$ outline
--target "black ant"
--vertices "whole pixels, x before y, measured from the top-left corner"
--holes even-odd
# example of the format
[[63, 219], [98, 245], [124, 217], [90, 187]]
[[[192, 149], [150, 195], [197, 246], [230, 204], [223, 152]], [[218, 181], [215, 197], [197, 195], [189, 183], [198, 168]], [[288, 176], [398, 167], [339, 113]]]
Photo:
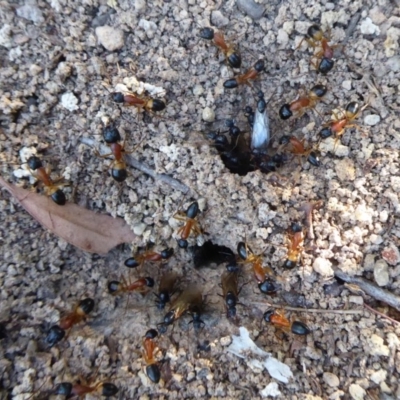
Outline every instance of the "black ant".
[[307, 109], [313, 109], [320, 100], [324, 97], [327, 92], [327, 88], [322, 85], [316, 85], [309, 91], [307, 96], [302, 96], [288, 104], [284, 104], [279, 111], [279, 115], [281, 119], [286, 120], [290, 118], [293, 114], [293, 112], [296, 112], [298, 117], [300, 117], [304, 114]]
[[263, 72], [265, 68], [265, 65], [264, 60], [259, 60], [254, 64], [253, 68], [252, 68], [243, 74], [239, 75], [224, 82], [223, 86], [228, 89], [236, 88], [240, 85], [241, 85], [245, 84], [250, 85], [249, 81], [251, 80], [255, 80], [261, 72]]
[[225, 40], [224, 36], [222, 32], [214, 32], [213, 28], [205, 27], [200, 32], [200, 37], [207, 40], [213, 40], [215, 45], [223, 52], [229, 64], [233, 68], [241, 68], [241, 56], [236, 52], [235, 48], [232, 44], [228, 44]]
[[58, 179], [57, 181], [53, 181], [50, 177], [49, 172], [43, 165], [42, 161], [36, 156], [32, 156], [27, 160], [27, 164], [32, 174], [44, 187], [45, 194], [51, 198], [56, 204], [61, 205], [66, 205], [66, 197], [64, 193], [59, 187], [69, 186], [65, 183], [55, 183], [63, 178]]
[[238, 271], [230, 271], [226, 270], [221, 277], [221, 283], [223, 292], [223, 296], [227, 312], [227, 318], [234, 318], [236, 315], [236, 306], [238, 303], [238, 297], [239, 293], [238, 284]]
[[65, 317], [61, 318], [58, 324], [51, 327], [48, 332], [45, 341], [51, 346], [53, 346], [59, 342], [65, 337], [66, 331], [70, 329], [75, 325], [87, 319], [89, 313], [93, 311], [94, 305], [94, 300], [90, 298], [86, 298], [81, 300], [71, 313], [67, 314]]
[[175, 287], [178, 277], [177, 273], [169, 272], [170, 273], [165, 273], [161, 276], [158, 292], [155, 296], [157, 297], [156, 305], [157, 303], [157, 308], [161, 310], [165, 308], [166, 303], [170, 302], [172, 294], [174, 293]]

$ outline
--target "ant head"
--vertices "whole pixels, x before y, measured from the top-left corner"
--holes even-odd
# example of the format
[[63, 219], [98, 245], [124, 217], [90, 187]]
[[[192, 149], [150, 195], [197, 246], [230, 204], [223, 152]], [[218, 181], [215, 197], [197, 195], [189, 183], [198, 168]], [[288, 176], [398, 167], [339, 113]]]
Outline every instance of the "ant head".
[[264, 71], [265, 67], [265, 63], [263, 59], [259, 60], [254, 64], [254, 68], [256, 71], [260, 73], [260, 72]]
[[313, 94], [312, 95], [318, 98], [322, 98], [327, 92], [327, 87], [323, 85], [316, 85], [309, 91]]
[[150, 100], [150, 109], [155, 112], [161, 111], [165, 109], [166, 107], [166, 105], [162, 100], [158, 99], [154, 99]]
[[174, 253], [174, 249], [172, 248], [167, 248], [162, 251], [161, 250], [160, 256], [161, 254], [162, 259], [169, 259]]
[[332, 129], [330, 127], [326, 127], [324, 128], [319, 132], [319, 136], [323, 139], [325, 139], [333, 135]]
[[55, 325], [50, 328], [48, 332], [45, 340], [50, 346], [51, 347], [58, 343], [59, 342], [64, 338], [66, 331], [57, 325]]
[[93, 311], [94, 307], [94, 300], [90, 298], [86, 298], [80, 301], [78, 306], [82, 311], [84, 314], [88, 314]]
[[125, 266], [129, 268], [136, 268], [141, 264], [133, 257], [129, 257], [131, 258], [126, 259], [124, 263]]
[[308, 162], [312, 165], [316, 167], [320, 167], [321, 163], [318, 156], [317, 155], [313, 150], [309, 155], [307, 159]]
[[247, 247], [245, 242], [239, 242], [237, 246], [237, 250], [239, 257], [243, 259], [244, 260], [246, 260], [248, 256], [247, 251], [248, 248]]
[[108, 289], [109, 293], [114, 294], [115, 294], [119, 291], [121, 284], [119, 281], [112, 281], [108, 283]]
[[147, 287], [154, 287], [155, 281], [154, 283], [154, 279], [150, 277], [145, 277], [147, 278], [143, 278], [145, 279], [145, 283]]
[[264, 313], [263, 317], [264, 321], [269, 322], [267, 323], [271, 322], [271, 318], [275, 313], [275, 311], [271, 309], [269, 310], [268, 310]]
[[170, 296], [167, 290], [163, 291], [162, 291], [157, 295], [158, 299], [158, 303], [157, 301], [159, 307], [157, 308], [162, 309], [166, 306], [164, 305], [170, 301]]
[[55, 396], [56, 395], [70, 396], [72, 391], [73, 385], [69, 382], [63, 382], [59, 384], [58, 384], [54, 392]]
[[123, 93], [119, 92], [115, 92], [111, 94], [112, 96], [113, 101], [117, 103], [124, 103], [124, 97], [125, 97]]
[[108, 125], [104, 128], [103, 133], [103, 137], [106, 143], [111, 144], [116, 143], [122, 140], [120, 134], [118, 130], [115, 126], [111, 125]]
[[250, 115], [254, 112], [253, 111], [252, 107], [248, 106], [246, 106], [244, 110], [246, 116], [249, 115]]
[[290, 108], [290, 104], [284, 104], [279, 110], [279, 115], [282, 120], [286, 120], [290, 118], [293, 114]]
[[330, 71], [331, 71], [334, 65], [334, 61], [333, 60], [329, 58], [323, 57], [320, 62], [318, 68], [318, 72], [320, 72], [322, 74], [326, 74]]
[[42, 161], [37, 157], [35, 156], [31, 156], [27, 161], [27, 163], [30, 169], [34, 171], [42, 167], [43, 167]]
[[226, 270], [231, 273], [238, 273], [240, 269], [240, 268], [236, 263], [234, 264], [230, 264], [226, 265]]
[[178, 246], [183, 249], [186, 249], [188, 246], [188, 241], [185, 239], [179, 239], [178, 242]]
[[290, 226], [290, 230], [294, 233], [297, 233], [302, 232], [303, 227], [302, 226], [299, 222], [292, 222]]
[[291, 270], [289, 269], [294, 269], [297, 265], [297, 261], [293, 261], [288, 259], [286, 259], [282, 266], [283, 268], [287, 269]]
[[113, 396], [117, 394], [119, 390], [116, 385], [107, 382], [102, 384], [102, 396]]
[[199, 36], [204, 39], [208, 40], [212, 40], [214, 37], [214, 30], [212, 28], [206, 27], [202, 29], [201, 28]]
[[151, 329], [146, 332], [144, 337], [147, 339], [153, 339], [157, 337], [158, 336], [158, 332], [155, 329]]

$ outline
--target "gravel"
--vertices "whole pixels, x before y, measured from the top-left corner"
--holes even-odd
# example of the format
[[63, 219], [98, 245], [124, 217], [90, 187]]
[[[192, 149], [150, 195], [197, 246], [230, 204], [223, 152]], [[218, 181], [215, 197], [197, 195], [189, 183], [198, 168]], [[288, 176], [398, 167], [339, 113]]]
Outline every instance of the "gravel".
[[[68, 199], [98, 212], [122, 217], [140, 237], [131, 245], [121, 246], [104, 257], [84, 253], [42, 229], [5, 191], [0, 198], [1, 288], [0, 322], [8, 336], [0, 340], [0, 398], [28, 399], [33, 393], [47, 399], [57, 383], [91, 376], [99, 368], [97, 379], [110, 379], [120, 388], [120, 399], [192, 398], [259, 399], [266, 395], [284, 399], [320, 398], [325, 399], [380, 397], [400, 398], [400, 326], [364, 309], [363, 303], [388, 314], [392, 311], [376, 301], [354, 283], [367, 280], [398, 296], [400, 292], [400, 237], [399, 202], [400, 97], [399, 17], [394, 1], [319, 2], [237, 1], [218, 2], [206, 1], [88, 1], [54, 0], [3, 2], [0, 13], [0, 154], [1, 177], [30, 188], [19, 154], [21, 149], [37, 149], [52, 169], [54, 177], [63, 174], [74, 184], [67, 192]], [[227, 321], [220, 285], [223, 266], [194, 270], [189, 254], [178, 247], [175, 238], [180, 223], [172, 218], [178, 209], [184, 209], [196, 199], [202, 204], [198, 220], [206, 233], [204, 239], [235, 249], [239, 241], [247, 240], [256, 255], [264, 252], [264, 263], [272, 268], [283, 293], [296, 293], [298, 311], [286, 311], [287, 317], [305, 321], [312, 331], [305, 339], [283, 334], [261, 320], [270, 303], [286, 306], [285, 296], [266, 297], [259, 292], [250, 267], [242, 266], [237, 321]], [[176, 255], [164, 266], [148, 264], [130, 277], [153, 276], [158, 283], [160, 270], [174, 270], [182, 276], [181, 287], [195, 281], [206, 295], [203, 329], [195, 333], [187, 315], [158, 340], [163, 379], [157, 386], [146, 378], [141, 350], [143, 334], [162, 320], [163, 313], [156, 309], [153, 294], [111, 297], [107, 290], [107, 282], [129, 276], [123, 263], [138, 246], [144, 246], [151, 239], [158, 249], [173, 247]], [[281, 135], [294, 135], [320, 152], [321, 168], [311, 167], [303, 157], [295, 157], [271, 175], [255, 171], [243, 176], [230, 173], [205, 133], [225, 129], [225, 119], [234, 118], [242, 131], [249, 131], [243, 108], [256, 105], [256, 92], [264, 91], [271, 128], [271, 152], [277, 151]], [[252, 86], [225, 92], [223, 82], [235, 75], [213, 43], [198, 37], [201, 27], [221, 27], [228, 41], [240, 43], [243, 73], [260, 58], [265, 58], [266, 70]], [[289, 366], [295, 377], [283, 385], [226, 351], [233, 335], [238, 336], [240, 326], [246, 327], [257, 346]], [[113, 181], [108, 168], [110, 161], [95, 156], [94, 149], [104, 146], [101, 134], [105, 121], [115, 122], [136, 165], [122, 186]], [[302, 203], [322, 201], [322, 207], [313, 212], [314, 240], [306, 239], [299, 266], [290, 271], [280, 268], [287, 254], [285, 234], [291, 222], [303, 219]], [[87, 323], [73, 328], [65, 341], [50, 349], [44, 344], [45, 331], [82, 298], [93, 297], [97, 304]], [[302, 39], [312, 23], [320, 23], [336, 45], [335, 67], [327, 76], [316, 74], [311, 64], [312, 50]], [[158, 115], [138, 113], [136, 109], [115, 104], [110, 96], [119, 85], [138, 92], [146, 90], [166, 101], [166, 109]], [[329, 88], [325, 101], [300, 118], [281, 121], [278, 109], [318, 82]], [[318, 133], [331, 117], [332, 109], [344, 108], [351, 101], [369, 105], [340, 138], [319, 139]], [[348, 275], [348, 284], [332, 289], [338, 271]], [[331, 314], [329, 310], [358, 310], [358, 314]], [[305, 307], [324, 311], [309, 313]], [[181, 184], [170, 186], [171, 177]]]

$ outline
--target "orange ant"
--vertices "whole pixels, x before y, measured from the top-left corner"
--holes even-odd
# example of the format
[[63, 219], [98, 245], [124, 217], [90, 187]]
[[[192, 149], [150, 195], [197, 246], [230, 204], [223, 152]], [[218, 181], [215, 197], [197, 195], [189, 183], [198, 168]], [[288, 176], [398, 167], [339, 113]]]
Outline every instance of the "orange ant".
[[133, 106], [139, 109], [145, 110], [149, 112], [158, 112], [164, 110], [166, 107], [165, 103], [159, 99], [154, 99], [150, 97], [145, 97], [129, 92], [125, 93], [119, 92], [113, 92], [112, 97], [114, 102], [122, 104], [125, 106]]
[[315, 58], [320, 59], [319, 63], [311, 62], [319, 73], [326, 74], [333, 69], [334, 63], [333, 59], [334, 55], [334, 48], [338, 46], [330, 46], [328, 42], [330, 40], [325, 37], [323, 31], [319, 25], [314, 24], [308, 28], [305, 38], [300, 42], [299, 47], [304, 39], [311, 47], [315, 48], [319, 45], [321, 46], [321, 50], [317, 51], [314, 56]]
[[152, 382], [157, 383], [160, 381], [161, 375], [159, 367], [154, 357], [157, 346], [154, 340], [158, 335], [158, 333], [155, 329], [151, 329], [146, 332], [143, 341], [143, 345], [144, 349], [143, 356], [146, 363], [147, 364], [146, 369], [146, 373], [148, 377]]
[[178, 243], [179, 247], [186, 248], [188, 245], [187, 239], [192, 232], [196, 236], [203, 233], [202, 232], [201, 228], [196, 218], [199, 212], [199, 205], [197, 201], [195, 201], [189, 206], [184, 214], [180, 212], [174, 215], [174, 218], [181, 221], [183, 221], [186, 223], [176, 232], [181, 237]]
[[117, 394], [119, 390], [115, 384], [101, 381], [93, 385], [88, 384], [90, 383], [81, 384], [83, 383], [77, 383], [73, 384], [69, 382], [63, 382], [58, 385], [54, 393], [54, 394], [66, 396], [67, 398], [73, 396], [78, 398], [90, 393], [100, 392], [102, 396], [108, 397], [109, 396], [113, 396]]
[[46, 337], [45, 341], [52, 347], [63, 339], [66, 333], [66, 331], [70, 329], [75, 325], [83, 321], [85, 321], [89, 313], [93, 311], [94, 305], [94, 300], [90, 298], [86, 298], [81, 300], [71, 313], [60, 319], [58, 325], [53, 325], [49, 330]]
[[281, 119], [286, 120], [290, 118], [293, 114], [293, 112], [297, 112], [297, 117], [301, 117], [307, 109], [311, 109], [315, 108], [316, 104], [324, 97], [327, 91], [326, 86], [322, 85], [315, 85], [308, 93], [308, 95], [300, 97], [289, 104], [285, 104], [281, 107], [279, 111], [279, 115]]
[[[32, 156], [27, 160], [27, 164], [30, 170], [32, 175], [40, 182], [44, 185], [45, 194], [50, 197], [56, 204], [61, 205], [66, 205], [66, 198], [64, 192], [59, 188], [65, 186], [69, 185], [65, 183], [57, 183], [51, 179], [49, 174], [49, 170], [44, 167], [41, 160], [37, 156]], [[62, 180], [61, 178], [56, 181]]]
[[245, 74], [237, 75], [236, 77], [229, 79], [224, 82], [223, 86], [228, 89], [236, 88], [240, 85], [241, 85], [245, 84], [250, 85], [249, 81], [254, 80], [258, 77], [259, 73], [263, 72], [265, 68], [265, 65], [264, 60], [258, 60], [251, 69], [244, 73]]
[[288, 243], [286, 247], [288, 251], [287, 258], [283, 264], [283, 268], [292, 269], [296, 267], [300, 259], [301, 253], [303, 249], [303, 245], [305, 237], [302, 225], [298, 223], [293, 222], [290, 227], [289, 232], [287, 238]]
[[116, 281], [110, 281], [108, 284], [108, 289], [111, 294], [115, 296], [124, 293], [129, 292], [133, 292], [135, 291], [140, 293], [144, 293], [148, 290], [145, 288], [150, 288], [154, 286], [154, 282], [153, 278], [149, 277], [144, 277], [137, 280], [133, 282], [128, 282], [122, 277], [122, 282]]
[[142, 267], [145, 262], [148, 261], [152, 262], [156, 262], [169, 259], [174, 253], [173, 248], [166, 248], [159, 253], [151, 250], [147, 250], [140, 253], [137, 253], [135, 257], [131, 257], [125, 260], [124, 265], [129, 268], [133, 268]]
[[273, 271], [268, 267], [263, 267], [263, 260], [261, 255], [255, 255], [248, 245], [244, 242], [239, 242], [237, 248], [239, 256], [244, 264], [251, 264], [253, 268], [254, 275], [258, 283], [259, 288], [262, 293], [271, 295], [276, 293], [277, 289], [274, 283], [269, 277], [273, 275]]
[[241, 56], [236, 51], [234, 45], [227, 43], [222, 32], [214, 32], [213, 28], [205, 27], [200, 32], [200, 37], [207, 40], [213, 40], [215, 45], [223, 52], [229, 64], [232, 68], [241, 68]]
[[96, 155], [102, 158], [105, 158], [111, 155], [115, 156], [114, 157], [114, 161], [110, 164], [112, 178], [118, 182], [123, 182], [127, 177], [127, 173], [126, 164], [123, 158], [123, 153], [127, 153], [125, 149], [124, 150], [124, 145], [119, 143], [122, 140], [119, 132], [117, 128], [111, 125], [104, 127], [103, 136], [105, 141], [110, 147], [112, 153], [104, 154], [100, 155], [96, 149]]
[[325, 127], [319, 132], [320, 138], [325, 139], [335, 134], [337, 140], [344, 133], [345, 129], [353, 127], [358, 127], [358, 125], [349, 123], [355, 120], [368, 105], [368, 103], [361, 108], [357, 102], [350, 102], [347, 106], [344, 112], [340, 113], [343, 115], [339, 115], [334, 113], [332, 121], [327, 124], [329, 125]]
[[290, 322], [285, 316], [283, 312], [276, 310], [269, 310], [264, 313], [263, 317], [264, 321], [272, 324], [278, 328], [284, 331], [290, 331], [297, 335], [308, 335], [311, 331], [306, 324], [300, 321], [296, 321]]
[[304, 144], [304, 140], [302, 141], [293, 136], [286, 136], [286, 135], [281, 137], [279, 142], [282, 146], [290, 145], [291, 149], [291, 153], [297, 156], [301, 156], [303, 155], [307, 157], [307, 161], [313, 166], [318, 167], [321, 165], [320, 161], [316, 153], [311, 149], [306, 150]]
[[203, 302], [202, 294], [200, 290], [194, 287], [189, 287], [180, 294], [172, 303], [168, 312], [164, 317], [163, 323], [158, 324], [160, 332], [164, 333], [167, 327], [182, 316], [185, 312], [190, 311], [196, 311], [200, 310]]

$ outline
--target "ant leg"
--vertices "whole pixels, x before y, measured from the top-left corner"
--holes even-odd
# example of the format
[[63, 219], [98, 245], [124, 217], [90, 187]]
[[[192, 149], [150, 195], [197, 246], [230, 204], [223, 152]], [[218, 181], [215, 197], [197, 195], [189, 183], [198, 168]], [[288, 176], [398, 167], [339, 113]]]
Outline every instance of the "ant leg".
[[104, 154], [100, 154], [98, 150], [95, 147], [94, 151], [96, 156], [102, 158], [106, 158], [114, 154], [112, 153]]

